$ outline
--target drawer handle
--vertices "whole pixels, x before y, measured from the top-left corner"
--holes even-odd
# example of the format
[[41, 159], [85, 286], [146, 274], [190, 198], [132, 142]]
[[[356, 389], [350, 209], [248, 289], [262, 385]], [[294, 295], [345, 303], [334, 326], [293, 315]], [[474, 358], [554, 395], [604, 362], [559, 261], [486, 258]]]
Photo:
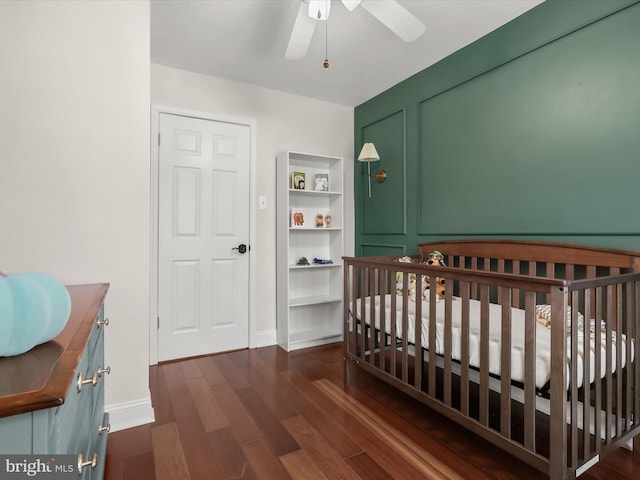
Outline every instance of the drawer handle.
[[98, 432], [100, 436], [103, 432], [110, 432], [111, 426], [109, 422], [106, 426], [104, 426], [101, 424], [99, 425]]
[[78, 392], [81, 392], [84, 385], [91, 384], [94, 386], [98, 383], [99, 377], [98, 373], [96, 372], [91, 377], [87, 379], [83, 379], [83, 377], [82, 373], [79, 373], [77, 379], [77, 388]]
[[98, 375], [102, 375], [103, 373], [110, 374], [110, 366], [105, 367], [107, 368], [100, 367], [98, 368], [97, 373]]
[[100, 328], [103, 326], [105, 326], [105, 327], [109, 325], [109, 320], [107, 317], [106, 319], [102, 319], [97, 321], [97, 327]]
[[98, 461], [98, 457], [97, 453], [95, 453], [92, 458], [91, 460], [84, 461], [84, 459], [83, 454], [78, 454], [78, 473], [79, 477], [81, 475], [84, 468], [84, 467], [91, 466], [92, 469], [95, 469], [97, 465]]

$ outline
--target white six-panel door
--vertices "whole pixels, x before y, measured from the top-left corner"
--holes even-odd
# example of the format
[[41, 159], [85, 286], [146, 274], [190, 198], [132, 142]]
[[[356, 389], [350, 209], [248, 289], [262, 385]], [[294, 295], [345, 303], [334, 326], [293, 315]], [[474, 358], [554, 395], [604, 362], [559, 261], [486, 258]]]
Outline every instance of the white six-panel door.
[[[249, 254], [250, 130], [249, 126], [161, 113], [159, 119], [160, 144], [159, 148], [158, 227], [158, 357], [160, 361], [248, 347], [249, 289]], [[242, 253], [241, 245], [246, 245], [247, 253]]]

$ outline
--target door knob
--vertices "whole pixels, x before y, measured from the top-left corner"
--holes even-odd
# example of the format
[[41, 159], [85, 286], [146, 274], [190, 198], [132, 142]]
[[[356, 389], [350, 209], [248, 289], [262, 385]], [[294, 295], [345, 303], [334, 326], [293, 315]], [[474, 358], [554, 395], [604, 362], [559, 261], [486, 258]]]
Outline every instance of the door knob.
[[242, 254], [246, 253], [248, 248], [246, 244], [241, 244], [237, 247], [233, 247], [232, 250], [238, 250], [239, 253]]

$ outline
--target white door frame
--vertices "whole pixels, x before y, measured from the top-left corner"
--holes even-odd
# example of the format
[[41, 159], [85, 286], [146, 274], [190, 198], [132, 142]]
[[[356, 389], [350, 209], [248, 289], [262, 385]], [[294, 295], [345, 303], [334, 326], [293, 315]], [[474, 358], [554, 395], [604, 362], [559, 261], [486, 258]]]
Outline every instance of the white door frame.
[[[256, 158], [256, 123], [255, 119], [188, 110], [151, 104], [151, 197], [150, 228], [151, 232], [150, 259], [149, 338], [149, 364], [154, 365], [158, 363], [158, 333], [157, 329], [158, 315], [158, 251], [159, 237], [158, 224], [159, 200], [158, 196], [159, 174], [159, 150], [158, 146], [159, 124], [159, 116], [163, 113], [214, 121], [244, 125], [250, 127], [250, 169], [249, 230], [249, 245], [255, 245], [256, 239], [256, 221], [255, 217], [256, 191], [255, 166]], [[249, 302], [248, 310], [249, 334], [248, 342], [249, 348], [255, 348], [256, 344], [255, 321], [255, 262], [250, 254], [249, 259], [249, 290], [248, 294]]]

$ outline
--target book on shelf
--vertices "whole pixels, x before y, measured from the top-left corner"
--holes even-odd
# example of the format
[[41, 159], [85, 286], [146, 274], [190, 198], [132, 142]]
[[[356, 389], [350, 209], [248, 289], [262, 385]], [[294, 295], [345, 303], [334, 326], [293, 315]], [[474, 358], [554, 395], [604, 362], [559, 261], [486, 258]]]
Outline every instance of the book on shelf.
[[291, 187], [292, 189], [301, 190], [305, 190], [306, 186], [305, 179], [306, 176], [304, 172], [293, 171], [291, 175]]
[[291, 227], [296, 228], [303, 228], [305, 224], [305, 213], [304, 209], [291, 209]]
[[318, 191], [323, 191], [328, 192], [329, 190], [329, 177], [328, 173], [319, 173], [315, 175], [315, 190]]

